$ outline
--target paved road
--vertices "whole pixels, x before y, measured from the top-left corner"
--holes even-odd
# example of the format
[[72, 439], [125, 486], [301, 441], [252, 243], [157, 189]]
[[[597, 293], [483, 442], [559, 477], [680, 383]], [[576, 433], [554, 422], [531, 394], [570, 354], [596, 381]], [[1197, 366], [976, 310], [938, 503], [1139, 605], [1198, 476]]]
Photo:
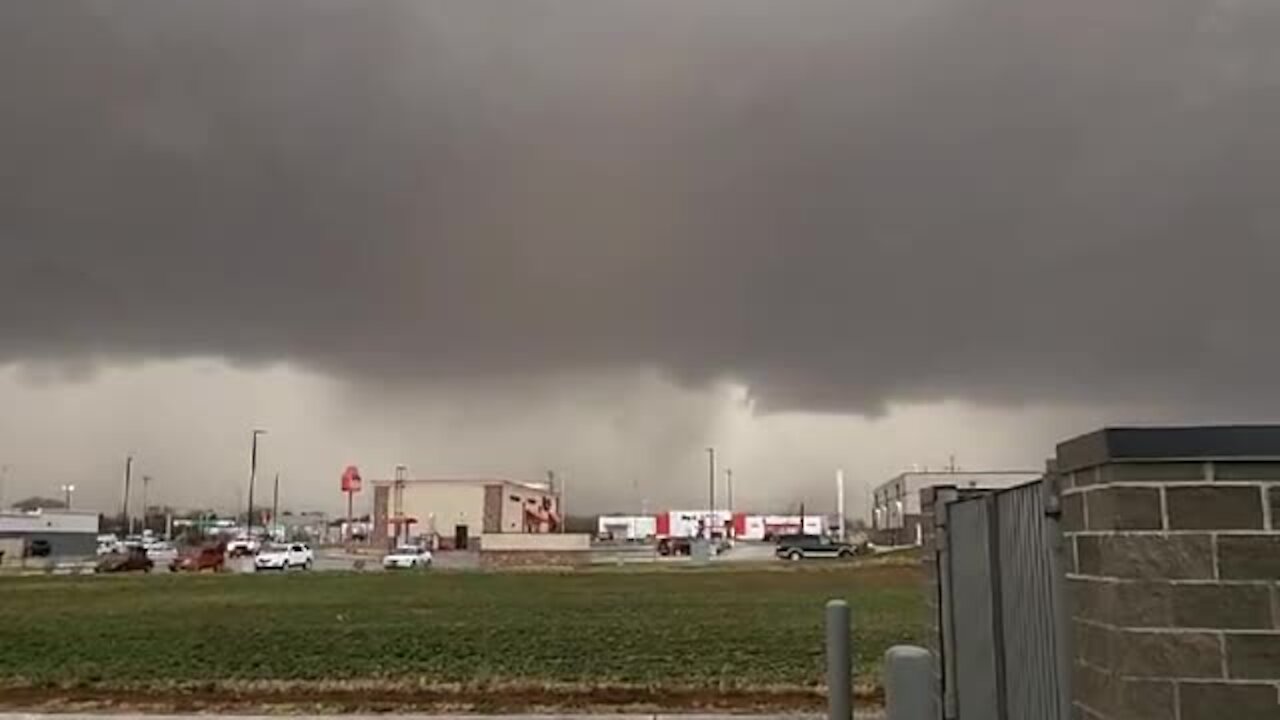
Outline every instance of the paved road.
[[[373, 715], [351, 714], [332, 715], [349, 720], [761, 720], [781, 718], [788, 720], [822, 720], [825, 716], [809, 714], [779, 715], [701, 714], [610, 714], [588, 715], [561, 714], [465, 715], [381, 714]], [[272, 715], [261, 716], [245, 715], [192, 714], [188, 715], [101, 714], [40, 714], [0, 713], [0, 720], [277, 720], [288, 716]], [[855, 720], [885, 720], [881, 711], [873, 711], [867, 714], [855, 713]]]
[[[592, 563], [600, 565], [621, 564], [675, 563], [687, 563], [692, 561], [687, 557], [671, 558], [659, 556], [653, 547], [644, 545], [620, 545], [616, 546], [598, 546], [592, 549]], [[380, 556], [375, 554], [355, 554], [337, 549], [317, 550], [315, 571], [348, 571], [355, 568], [356, 563], [363, 561], [363, 570], [369, 572], [381, 572]], [[741, 543], [730, 551], [713, 559], [713, 562], [759, 562], [774, 560], [773, 545], [760, 543]], [[433, 567], [439, 569], [474, 569], [479, 567], [479, 554], [472, 552], [437, 552], [434, 556]]]
[[[366, 572], [383, 572], [380, 554], [355, 554], [340, 550], [325, 550], [317, 551], [314, 569], [318, 571], [349, 571], [356, 568], [357, 563], [363, 562], [362, 570]], [[432, 567], [439, 569], [474, 569], [479, 567], [479, 553], [467, 552], [442, 552], [434, 554]]]

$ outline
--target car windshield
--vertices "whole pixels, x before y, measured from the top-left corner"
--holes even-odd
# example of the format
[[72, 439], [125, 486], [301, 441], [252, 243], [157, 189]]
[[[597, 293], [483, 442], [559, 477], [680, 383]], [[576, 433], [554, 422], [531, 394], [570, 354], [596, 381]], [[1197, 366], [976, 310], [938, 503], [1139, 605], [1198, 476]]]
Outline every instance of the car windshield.
[[395, 554], [402, 555], [417, 555], [422, 553], [421, 548], [414, 546], [401, 546], [395, 549]]

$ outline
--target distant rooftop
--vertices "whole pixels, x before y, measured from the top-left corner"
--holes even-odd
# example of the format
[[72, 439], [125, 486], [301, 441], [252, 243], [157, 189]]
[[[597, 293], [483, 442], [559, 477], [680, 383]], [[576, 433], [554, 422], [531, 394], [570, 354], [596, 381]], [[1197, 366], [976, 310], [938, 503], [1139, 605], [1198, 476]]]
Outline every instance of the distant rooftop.
[[[455, 484], [492, 485], [499, 484], [518, 487], [539, 492], [551, 492], [550, 487], [545, 483], [539, 483], [497, 478], [418, 478], [404, 480], [404, 484]], [[376, 479], [369, 481], [375, 485], [394, 485], [397, 481], [393, 479]]]
[[952, 470], [942, 469], [940, 470], [908, 470], [900, 472], [896, 477], [900, 477], [906, 475], [914, 476], [919, 475], [940, 476], [959, 475], [957, 476], [972, 475], [1014, 475], [1041, 474], [1043, 471], [1033, 470], [972, 470], [962, 469]]

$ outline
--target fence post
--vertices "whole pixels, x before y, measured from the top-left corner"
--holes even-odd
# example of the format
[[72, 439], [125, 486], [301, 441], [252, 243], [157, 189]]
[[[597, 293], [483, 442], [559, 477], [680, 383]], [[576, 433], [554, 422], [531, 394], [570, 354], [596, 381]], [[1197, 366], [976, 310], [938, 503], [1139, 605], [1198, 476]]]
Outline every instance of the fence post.
[[830, 600], [826, 606], [826, 635], [827, 681], [829, 697], [828, 720], [852, 720], [852, 664], [849, 634], [850, 628], [850, 608], [845, 600]]
[[884, 673], [887, 720], [937, 720], [938, 715], [933, 705], [933, 672], [932, 659], [928, 649], [912, 646], [895, 646], [886, 651]]

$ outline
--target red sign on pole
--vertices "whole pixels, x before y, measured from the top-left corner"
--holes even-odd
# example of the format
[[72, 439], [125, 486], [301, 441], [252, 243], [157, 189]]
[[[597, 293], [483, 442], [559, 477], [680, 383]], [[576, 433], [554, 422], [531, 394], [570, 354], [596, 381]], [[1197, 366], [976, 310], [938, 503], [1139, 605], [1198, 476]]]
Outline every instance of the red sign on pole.
[[341, 488], [343, 492], [352, 493], [361, 492], [362, 479], [356, 466], [352, 465], [347, 467], [343, 473], [341, 479]]

